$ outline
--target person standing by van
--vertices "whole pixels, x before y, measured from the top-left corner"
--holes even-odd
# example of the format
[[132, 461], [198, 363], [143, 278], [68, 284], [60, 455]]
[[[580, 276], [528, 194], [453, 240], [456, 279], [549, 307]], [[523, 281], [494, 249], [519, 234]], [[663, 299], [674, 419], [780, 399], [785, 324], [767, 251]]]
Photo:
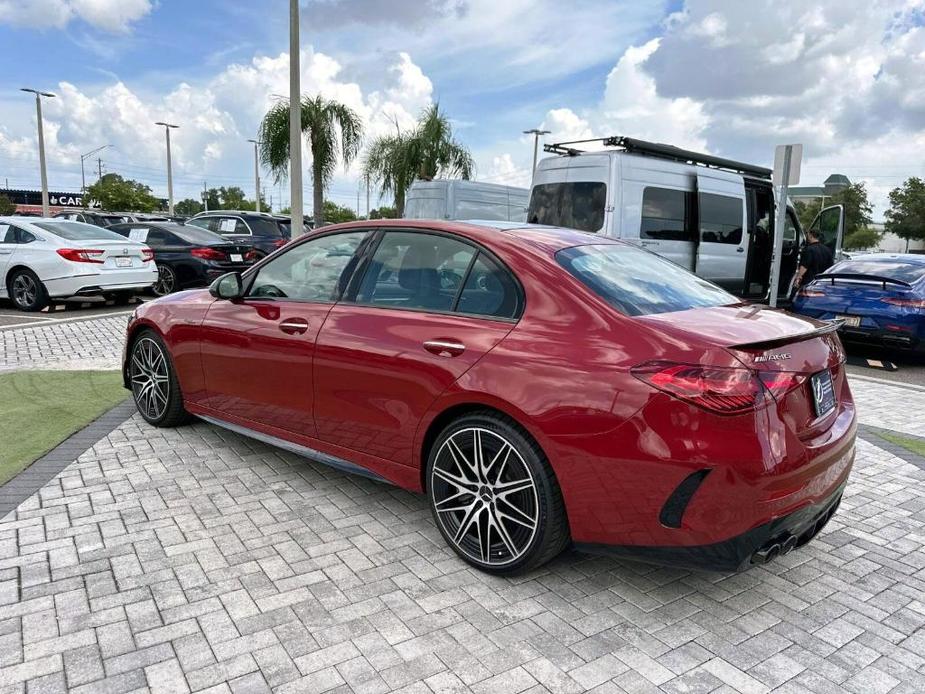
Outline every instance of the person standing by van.
[[816, 276], [824, 272], [834, 264], [834, 257], [832, 252], [826, 245], [822, 244], [813, 229], [806, 232], [807, 243], [801, 252], [796, 281], [797, 289], [801, 289], [814, 280]]

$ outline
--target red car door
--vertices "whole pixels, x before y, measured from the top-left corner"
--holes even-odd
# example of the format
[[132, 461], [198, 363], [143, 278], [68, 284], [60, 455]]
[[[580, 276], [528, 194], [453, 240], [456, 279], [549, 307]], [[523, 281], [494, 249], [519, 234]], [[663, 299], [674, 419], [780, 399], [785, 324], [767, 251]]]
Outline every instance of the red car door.
[[275, 435], [287, 432], [314, 437], [312, 363], [317, 336], [341, 288], [341, 278], [349, 272], [358, 247], [368, 231], [351, 231], [320, 236], [294, 246], [257, 269], [254, 277], [245, 280], [246, 296], [238, 301], [215, 301], [208, 310], [202, 325], [201, 352], [206, 394], [200, 403], [228, 421]]
[[319, 439], [406, 465], [412, 461], [412, 445], [417, 426], [435, 399], [511, 331], [522, 308], [522, 293], [508, 271], [482, 251], [456, 237], [423, 232], [385, 231], [362, 279], [349, 296], [331, 310], [318, 338], [313, 369], [315, 384], [315, 419]]

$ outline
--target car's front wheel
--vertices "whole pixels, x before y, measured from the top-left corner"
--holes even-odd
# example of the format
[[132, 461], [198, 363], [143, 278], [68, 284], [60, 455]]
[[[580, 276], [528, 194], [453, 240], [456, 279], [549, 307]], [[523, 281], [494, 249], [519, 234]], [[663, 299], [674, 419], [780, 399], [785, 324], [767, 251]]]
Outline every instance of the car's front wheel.
[[47, 289], [35, 273], [28, 269], [21, 268], [10, 275], [8, 287], [9, 295], [18, 309], [27, 312], [38, 312], [47, 306], [49, 302]]
[[145, 330], [132, 343], [129, 365], [129, 377], [134, 401], [139, 412], [148, 423], [160, 427], [172, 427], [188, 421], [190, 416], [183, 407], [183, 401], [175, 369], [166, 346], [160, 336], [149, 330]]
[[447, 427], [432, 446], [427, 462], [427, 488], [433, 516], [443, 537], [459, 556], [480, 570], [501, 575], [519, 573], [540, 566], [560, 553], [568, 543], [569, 535], [563, 500], [555, 475], [540, 447], [514, 422], [492, 411], [464, 416]]

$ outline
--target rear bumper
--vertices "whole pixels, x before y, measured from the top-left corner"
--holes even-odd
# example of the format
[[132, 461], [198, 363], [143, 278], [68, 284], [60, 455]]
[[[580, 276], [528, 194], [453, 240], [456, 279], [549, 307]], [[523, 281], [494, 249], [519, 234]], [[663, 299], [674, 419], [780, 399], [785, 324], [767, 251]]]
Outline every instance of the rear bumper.
[[594, 544], [576, 544], [576, 550], [690, 569], [718, 571], [729, 573], [743, 571], [754, 565], [763, 564], [807, 543], [816, 536], [835, 513], [840, 503], [847, 481], [844, 481], [829, 495], [820, 502], [808, 505], [779, 518], [774, 519], [732, 538], [712, 544], [693, 546], [621, 546]]
[[154, 263], [150, 263], [151, 268], [119, 272], [94, 273], [48, 280], [44, 282], [50, 297], [64, 298], [74, 296], [91, 296], [104, 294], [115, 291], [134, 290], [145, 289], [153, 285], [157, 278], [157, 272]]
[[906, 331], [877, 329], [851, 328], [843, 328], [839, 330], [839, 334], [843, 341], [853, 343], [884, 346], [906, 349], [925, 349], [925, 340], [921, 339], [913, 330]]

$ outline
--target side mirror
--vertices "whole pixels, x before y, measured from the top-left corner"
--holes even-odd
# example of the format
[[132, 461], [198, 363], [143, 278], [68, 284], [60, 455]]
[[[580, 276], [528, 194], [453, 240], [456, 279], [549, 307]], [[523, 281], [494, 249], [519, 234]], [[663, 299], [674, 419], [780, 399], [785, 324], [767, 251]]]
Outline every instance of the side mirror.
[[240, 299], [244, 292], [241, 274], [237, 272], [229, 272], [219, 277], [213, 281], [209, 288], [210, 294], [217, 299], [232, 300]]

